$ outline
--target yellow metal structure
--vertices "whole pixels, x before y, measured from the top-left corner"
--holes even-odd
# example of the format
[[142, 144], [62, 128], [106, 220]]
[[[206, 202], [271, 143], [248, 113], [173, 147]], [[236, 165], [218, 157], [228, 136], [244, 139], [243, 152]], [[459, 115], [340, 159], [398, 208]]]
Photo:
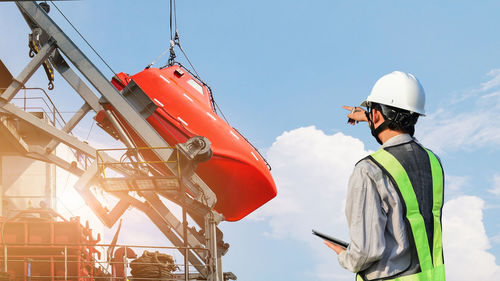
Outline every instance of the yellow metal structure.
[[[179, 190], [181, 185], [181, 169], [178, 150], [173, 147], [137, 147], [134, 148], [100, 149], [96, 151], [96, 156], [99, 173], [99, 181], [107, 192], [133, 191], [154, 191]], [[172, 159], [167, 161], [155, 160], [148, 160], [144, 159], [143, 155], [154, 155], [155, 150], [162, 150], [162, 149], [174, 151]], [[169, 163], [175, 164], [177, 168], [177, 176], [173, 175], [165, 175], [166, 166]], [[112, 162], [106, 161], [103, 155], [118, 154], [120, 161]], [[125, 176], [119, 171], [132, 171]], [[164, 171], [161, 166], [165, 166]]]

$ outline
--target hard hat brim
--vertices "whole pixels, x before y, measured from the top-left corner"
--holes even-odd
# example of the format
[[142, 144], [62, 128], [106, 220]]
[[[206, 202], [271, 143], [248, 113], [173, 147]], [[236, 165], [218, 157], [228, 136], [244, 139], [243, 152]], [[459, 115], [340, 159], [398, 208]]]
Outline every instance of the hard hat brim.
[[[371, 101], [366, 100], [364, 101], [359, 105], [363, 107], [368, 107], [369, 103], [373, 102]], [[414, 113], [418, 114], [423, 117], [426, 116], [425, 113], [418, 112], [406, 109], [403, 110], [407, 110], [413, 113]]]

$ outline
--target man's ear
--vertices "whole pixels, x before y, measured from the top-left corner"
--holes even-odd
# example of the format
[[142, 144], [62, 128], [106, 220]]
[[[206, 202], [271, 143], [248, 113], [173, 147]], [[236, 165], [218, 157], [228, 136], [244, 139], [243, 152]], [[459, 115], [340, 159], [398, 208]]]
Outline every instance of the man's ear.
[[384, 120], [384, 119], [380, 111], [376, 109], [372, 109], [372, 119], [374, 124], [382, 123]]

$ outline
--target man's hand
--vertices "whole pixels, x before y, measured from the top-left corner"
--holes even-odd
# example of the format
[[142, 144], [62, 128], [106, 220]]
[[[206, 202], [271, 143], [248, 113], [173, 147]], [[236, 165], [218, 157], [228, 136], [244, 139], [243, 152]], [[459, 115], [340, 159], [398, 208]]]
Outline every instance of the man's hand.
[[368, 121], [366, 115], [365, 110], [360, 107], [342, 106], [342, 108], [343, 108], [350, 111], [350, 113], [346, 116], [349, 118], [348, 123], [352, 125], [354, 125], [359, 122], [361, 122]]
[[345, 251], [345, 248], [342, 247], [338, 245], [325, 240], [324, 242], [328, 247], [332, 249], [338, 254], [339, 254], [343, 251]]

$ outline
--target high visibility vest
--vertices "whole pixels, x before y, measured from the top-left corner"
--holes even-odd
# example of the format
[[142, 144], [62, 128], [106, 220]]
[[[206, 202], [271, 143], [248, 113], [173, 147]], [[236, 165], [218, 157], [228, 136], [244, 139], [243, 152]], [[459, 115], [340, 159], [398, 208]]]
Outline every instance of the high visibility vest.
[[[433, 224], [434, 228], [432, 246], [432, 253], [431, 251], [425, 227], [424, 219], [420, 211], [416, 195], [407, 173], [399, 161], [390, 153], [384, 149], [380, 149], [371, 155], [369, 158], [376, 163], [391, 180], [399, 192], [400, 199], [406, 208], [405, 219], [412, 232], [421, 272], [391, 279], [383, 279], [381, 280], [400, 281], [445, 281], [445, 272], [443, 258], [442, 244], [441, 211], [443, 203], [443, 170], [439, 161], [435, 155], [430, 151], [426, 149], [430, 162], [432, 176], [433, 200], [432, 208]], [[360, 281], [364, 280], [359, 273], [355, 280]]]

